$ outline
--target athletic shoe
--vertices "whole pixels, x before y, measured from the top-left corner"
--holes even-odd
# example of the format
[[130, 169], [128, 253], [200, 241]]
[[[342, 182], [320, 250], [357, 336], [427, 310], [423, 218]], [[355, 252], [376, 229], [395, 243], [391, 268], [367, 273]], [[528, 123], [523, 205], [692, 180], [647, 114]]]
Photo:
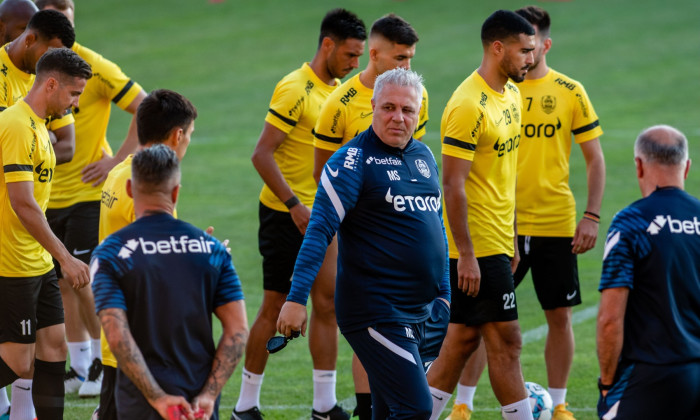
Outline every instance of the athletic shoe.
[[552, 416], [552, 420], [576, 420], [572, 412], [567, 410], [566, 407], [569, 403], [563, 403], [565, 404], [560, 404], [555, 407]]
[[262, 414], [257, 407], [254, 406], [250, 409], [245, 411], [239, 412], [236, 411], [234, 407], [232, 414], [230, 420], [262, 420], [263, 418]]
[[65, 393], [68, 394], [73, 393], [79, 390], [85, 379], [85, 378], [81, 376], [71, 367], [69, 371], [64, 374], [64, 381]]
[[99, 403], [98, 405], [94, 410], [93, 412], [90, 420], [98, 420], [99, 418]]
[[100, 394], [103, 372], [101, 360], [95, 357], [89, 369], [87, 378], [80, 387], [78, 394], [80, 398], [90, 398], [99, 396]]
[[466, 404], [459, 404], [455, 403], [449, 416], [444, 420], [470, 420], [472, 412]]
[[350, 420], [350, 414], [346, 412], [339, 406], [335, 405], [332, 409], [326, 412], [322, 413], [312, 409], [311, 420]]

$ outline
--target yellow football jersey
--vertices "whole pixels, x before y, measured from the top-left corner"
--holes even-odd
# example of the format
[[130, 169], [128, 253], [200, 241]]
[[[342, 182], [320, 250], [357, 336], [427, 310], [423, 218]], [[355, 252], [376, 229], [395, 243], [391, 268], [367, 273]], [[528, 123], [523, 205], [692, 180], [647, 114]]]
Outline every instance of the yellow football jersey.
[[[330, 94], [339, 84], [339, 80], [335, 79], [335, 85], [327, 85], [314, 73], [308, 63], [304, 63], [301, 67], [286, 76], [276, 85], [265, 121], [287, 134], [285, 139], [274, 154], [274, 158], [283, 176], [295, 194], [304, 205], [312, 206], [317, 187], [313, 177], [314, 156], [312, 131], [318, 118], [321, 107]], [[286, 207], [267, 185], [264, 185], [260, 194], [260, 202], [273, 210], [288, 212]]]
[[109, 174], [103, 185], [102, 190], [99, 224], [99, 242], [101, 243], [106, 237], [129, 224], [135, 220], [133, 199], [127, 195], [126, 188], [126, 181], [131, 178], [131, 162], [134, 154], [130, 155], [112, 169]]
[[[314, 130], [314, 147], [335, 152], [343, 145], [363, 131], [371, 125], [373, 112], [371, 104], [373, 90], [364, 86], [360, 80], [360, 74], [357, 74], [343, 84], [329, 96], [322, 109]], [[421, 138], [425, 135], [428, 118], [428, 93], [424, 88], [422, 99], [420, 115], [414, 138]]]
[[603, 134], [597, 115], [582, 85], [576, 81], [551, 69], [544, 78], [533, 80], [526, 80], [518, 84], [523, 102], [523, 121], [518, 159], [518, 180], [516, 195], [518, 233], [522, 235], [560, 237], [573, 237], [576, 226], [576, 214], [575, 201], [569, 186], [569, 160], [572, 144], [572, 135], [577, 144], [597, 138]]
[[33, 182], [33, 196], [42, 211], [46, 210], [55, 168], [55, 157], [44, 119], [40, 118], [22, 99], [0, 114], [0, 277], [30, 277], [43, 275], [53, 268], [52, 257], [25, 228], [12, 208], [8, 195], [7, 184], [15, 182]]
[[[482, 257], [500, 254], [514, 255], [514, 244], [515, 191], [518, 149], [520, 138], [522, 102], [516, 86], [510, 80], [505, 86], [503, 94], [492, 90], [480, 75], [475, 70], [454, 92], [445, 109], [441, 122], [442, 154], [448, 156], [472, 161], [472, 166], [465, 184], [465, 191], [468, 202], [468, 225], [476, 257]], [[458, 253], [448, 223], [446, 223], [450, 257], [458, 259]]]
[[95, 52], [75, 42], [72, 49], [91, 66], [93, 75], [88, 81], [79, 101], [79, 107], [74, 109], [76, 146], [73, 159], [69, 162], [56, 166], [56, 179], [52, 191], [49, 208], [64, 208], [81, 202], [101, 200], [102, 185], [94, 186], [81, 182], [81, 170], [86, 166], [101, 159], [104, 150], [111, 156], [112, 152], [106, 137], [112, 102], [124, 110], [143, 89], [122, 72], [118, 66]]

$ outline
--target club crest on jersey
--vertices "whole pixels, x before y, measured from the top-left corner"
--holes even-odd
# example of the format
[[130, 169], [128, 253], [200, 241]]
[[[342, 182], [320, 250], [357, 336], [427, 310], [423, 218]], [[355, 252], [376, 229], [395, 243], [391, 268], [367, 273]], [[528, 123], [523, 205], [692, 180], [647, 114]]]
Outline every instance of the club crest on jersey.
[[420, 173], [420, 174], [426, 178], [430, 178], [431, 177], [431, 173], [430, 169], [428, 165], [425, 161], [421, 159], [417, 159], [415, 162], [416, 166]]
[[546, 114], [550, 114], [555, 110], [556, 106], [556, 99], [554, 96], [548, 95], [544, 95], [541, 99], [541, 105], [542, 109]]
[[511, 112], [516, 123], [520, 123], [520, 110], [515, 104], [511, 104]]

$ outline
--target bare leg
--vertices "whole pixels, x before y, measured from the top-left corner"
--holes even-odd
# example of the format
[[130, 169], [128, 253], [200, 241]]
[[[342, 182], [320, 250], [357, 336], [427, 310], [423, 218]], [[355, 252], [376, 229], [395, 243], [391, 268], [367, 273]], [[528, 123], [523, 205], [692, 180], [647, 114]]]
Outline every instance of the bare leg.
[[527, 398], [527, 392], [525, 388], [519, 357], [522, 344], [519, 324], [516, 320], [506, 322], [490, 322], [481, 326], [481, 332], [484, 338], [487, 354], [489, 375], [493, 391], [502, 406], [509, 405]]
[[338, 347], [338, 331], [334, 303], [335, 283], [337, 268], [337, 241], [335, 238], [329, 246], [323, 263], [311, 290], [312, 309], [309, 324], [309, 346], [314, 368], [318, 370], [335, 370], [336, 366]]
[[571, 320], [573, 310], [569, 307], [550, 310], [544, 310], [549, 329], [546, 341], [545, 350], [545, 361], [547, 370], [548, 386], [552, 388], [566, 388], [569, 374], [572, 365], [575, 346], [574, 337]]

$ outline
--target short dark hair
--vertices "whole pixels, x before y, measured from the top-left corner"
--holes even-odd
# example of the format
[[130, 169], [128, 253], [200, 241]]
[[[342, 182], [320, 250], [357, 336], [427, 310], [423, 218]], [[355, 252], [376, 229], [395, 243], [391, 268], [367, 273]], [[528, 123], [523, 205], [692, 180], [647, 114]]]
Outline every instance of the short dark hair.
[[362, 40], [366, 40], [366, 30], [364, 22], [355, 14], [343, 8], [336, 8], [327, 13], [321, 23], [320, 33], [318, 46], [320, 47], [322, 42], [325, 37], [329, 37], [335, 42], [341, 42], [351, 38]]
[[159, 144], [152, 147], [146, 148], [136, 153], [133, 158], [131, 165], [133, 182], [137, 183], [140, 191], [158, 191], [165, 192], [163, 189], [169, 186], [165, 184], [180, 172], [179, 161], [175, 152], [171, 149], [163, 144]]
[[540, 36], [545, 38], [549, 36], [551, 20], [547, 11], [537, 6], [527, 6], [514, 11], [519, 15], [526, 19], [531, 25], [537, 26]]
[[35, 3], [38, 9], [43, 10], [48, 6], [52, 6], [59, 10], [64, 10], [68, 9], [75, 10], [75, 8], [73, 0], [36, 0]]
[[72, 25], [66, 16], [55, 10], [41, 10], [35, 14], [28, 23], [27, 28], [33, 30], [44, 41], [49, 41], [56, 38], [60, 39], [63, 45], [67, 48], [71, 48], [75, 42], [75, 33]]
[[52, 72], [57, 72], [62, 76], [82, 78], [86, 80], [92, 78], [92, 73], [90, 65], [79, 56], [78, 54], [67, 48], [52, 48], [40, 57], [36, 65], [36, 73], [38, 78], [42, 77], [46, 74]]
[[147, 95], [138, 107], [136, 116], [137, 120], [137, 131], [139, 143], [143, 145], [150, 143], [161, 143], [166, 140], [168, 136], [174, 128], [181, 128], [185, 131], [197, 117], [197, 111], [193, 104], [186, 98], [182, 95], [171, 90], [163, 89], [159, 89], [153, 91]]
[[419, 38], [414, 28], [406, 21], [402, 18], [392, 13], [390, 13], [380, 18], [373, 23], [370, 32], [370, 37], [377, 35], [379, 35], [388, 40], [397, 44], [412, 46], [418, 42]]
[[495, 41], [503, 41], [512, 37], [517, 37], [523, 33], [527, 35], [535, 35], [535, 31], [531, 24], [524, 18], [513, 11], [505, 10], [497, 10], [486, 19], [482, 26], [481, 33], [482, 44], [487, 45]]

